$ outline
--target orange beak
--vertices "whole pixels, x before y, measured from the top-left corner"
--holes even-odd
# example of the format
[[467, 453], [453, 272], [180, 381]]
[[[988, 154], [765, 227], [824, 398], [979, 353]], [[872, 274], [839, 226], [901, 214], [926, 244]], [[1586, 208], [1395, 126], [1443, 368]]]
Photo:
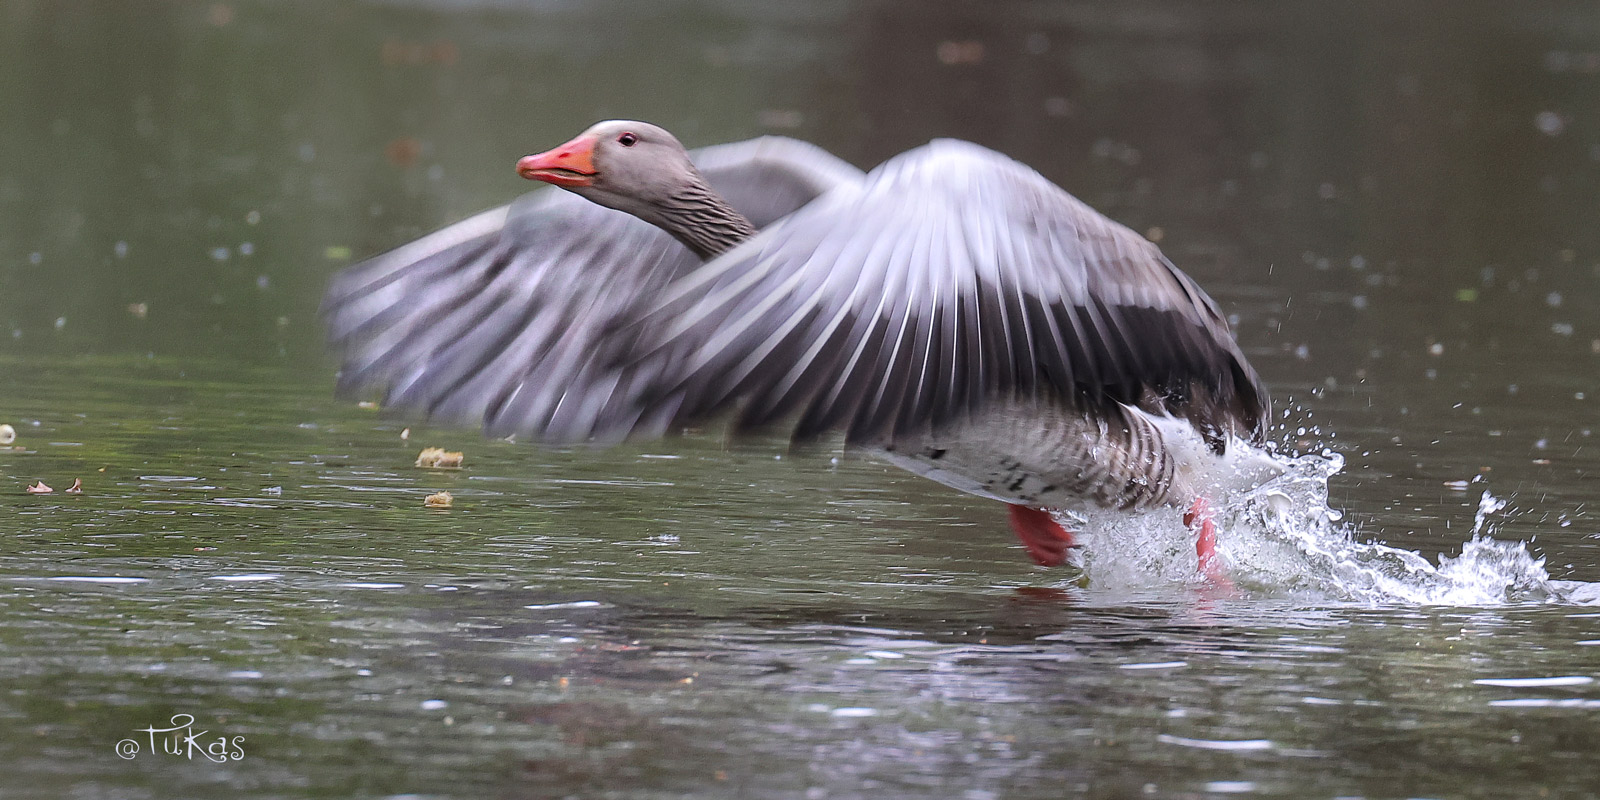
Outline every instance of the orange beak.
[[597, 172], [592, 161], [596, 137], [590, 136], [580, 136], [560, 146], [545, 152], [521, 158], [517, 164], [517, 171], [523, 178], [541, 181], [563, 187], [580, 187], [592, 185]]

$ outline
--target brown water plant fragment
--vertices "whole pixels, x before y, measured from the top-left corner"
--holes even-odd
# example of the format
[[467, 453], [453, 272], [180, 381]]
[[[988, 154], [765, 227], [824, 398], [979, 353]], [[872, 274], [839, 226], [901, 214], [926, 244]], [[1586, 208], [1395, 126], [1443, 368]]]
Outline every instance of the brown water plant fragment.
[[460, 469], [464, 459], [464, 452], [448, 452], [441, 448], [430, 447], [422, 450], [416, 460], [415, 466], [425, 468]]

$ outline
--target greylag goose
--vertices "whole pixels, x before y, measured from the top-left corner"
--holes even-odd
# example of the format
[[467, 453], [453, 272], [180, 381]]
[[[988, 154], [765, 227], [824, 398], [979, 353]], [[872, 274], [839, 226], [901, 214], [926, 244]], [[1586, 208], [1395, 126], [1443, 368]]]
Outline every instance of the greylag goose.
[[1058, 565], [1070, 557], [1075, 538], [1051, 510], [1181, 508], [1194, 533], [1202, 572], [1215, 567], [1215, 533], [1207, 498], [1264, 479], [1272, 463], [1252, 449], [1265, 434], [1270, 400], [1213, 301], [1149, 241], [1097, 212], [1019, 162], [969, 142], [937, 139], [864, 173], [809, 143], [771, 136], [688, 152], [669, 131], [641, 121], [605, 121], [552, 150], [519, 160], [520, 175], [565, 189], [533, 192], [337, 274], [323, 302], [332, 342], [342, 354], [341, 394], [381, 388], [388, 408], [550, 443], [604, 442], [651, 436], [730, 416], [734, 434], [782, 424], [796, 442], [842, 430], [846, 441], [916, 474], [1009, 505], [1010, 523], [1037, 564]]

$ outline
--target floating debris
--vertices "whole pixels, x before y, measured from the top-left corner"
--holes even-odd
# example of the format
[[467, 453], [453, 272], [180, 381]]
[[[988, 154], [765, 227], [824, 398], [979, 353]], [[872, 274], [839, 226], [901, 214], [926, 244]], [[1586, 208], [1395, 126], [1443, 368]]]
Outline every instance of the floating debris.
[[39, 480], [36, 484], [26, 487], [26, 492], [30, 494], [46, 494], [53, 493], [53, 489]]
[[0, 424], [0, 445], [8, 445], [12, 443], [16, 440], [16, 432], [13, 426], [9, 424]]
[[448, 452], [441, 448], [430, 447], [422, 450], [416, 460], [415, 466], [425, 468], [457, 469], [461, 468], [464, 458], [464, 452]]
[[128, 304], [127, 309], [128, 313], [135, 318], [143, 320], [147, 318], [149, 310], [148, 304], [143, 302]]
[[1566, 119], [1559, 113], [1549, 110], [1540, 112], [1535, 116], [1534, 123], [1535, 127], [1543, 134], [1553, 137], [1558, 136], [1565, 130], [1567, 123]]
[[362, 401], [358, 402], [358, 408], [371, 410], [379, 407], [377, 402], [373, 401]]
[[409, 440], [411, 431], [410, 428], [404, 428], [400, 434], [400, 438], [404, 441]]
[[384, 42], [380, 51], [381, 63], [387, 67], [416, 66], [436, 65], [441, 66], [452, 66], [459, 60], [460, 50], [456, 42], [448, 39], [439, 39], [431, 41], [416, 41], [390, 38]]
[[770, 109], [760, 111], [757, 117], [759, 126], [770, 128], [793, 129], [800, 128], [804, 123], [804, 116], [801, 111], [782, 109]]
[[385, 159], [395, 166], [404, 168], [413, 167], [424, 153], [425, 147], [423, 142], [417, 138], [403, 136], [390, 141], [384, 148]]
[[940, 42], [936, 49], [936, 55], [939, 62], [947, 66], [975, 66], [983, 63], [986, 55], [984, 42], [976, 40], [948, 41]]
[[228, 25], [234, 20], [235, 14], [234, 9], [226, 3], [219, 2], [211, 5], [206, 14], [207, 22], [215, 27], [224, 27]]
[[425, 508], [450, 508], [453, 503], [453, 496], [447, 491], [442, 491], [437, 493], [429, 495], [425, 498], [424, 502]]
[[83, 488], [81, 479], [75, 479], [73, 485], [64, 491], [67, 493], [74, 494], [83, 494]]

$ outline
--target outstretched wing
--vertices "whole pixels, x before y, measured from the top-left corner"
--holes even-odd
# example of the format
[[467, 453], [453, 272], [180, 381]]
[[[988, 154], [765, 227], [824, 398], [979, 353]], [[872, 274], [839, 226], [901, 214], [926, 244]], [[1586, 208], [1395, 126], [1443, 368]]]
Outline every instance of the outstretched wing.
[[996, 398], [1034, 398], [1095, 411], [1119, 402], [1190, 419], [1219, 446], [1226, 432], [1257, 439], [1263, 434], [1269, 399], [1212, 300], [1147, 240], [1098, 213], [1018, 162], [970, 143], [941, 139], [884, 163], [862, 182], [837, 188], [727, 253], [677, 280], [611, 340], [627, 348], [615, 356], [603, 412], [592, 414], [590, 429], [533, 430], [549, 439], [651, 435], [738, 408], [738, 428], [766, 425], [800, 413], [793, 435], [801, 439], [842, 428], [850, 441], [889, 441], [946, 424]]
[[[509, 430], [531, 427], [527, 420], [549, 420], [567, 392], [581, 393], [588, 363], [614, 319], [631, 319], [639, 305], [655, 302], [664, 286], [702, 265], [699, 259], [666, 233], [627, 214], [605, 208], [559, 189], [542, 189], [338, 273], [322, 302], [330, 339], [343, 358], [338, 391], [346, 396], [371, 388], [382, 389], [387, 408], [453, 423], [481, 422]], [[767, 225], [837, 185], [859, 181], [863, 173], [810, 144], [777, 136], [696, 150], [692, 157], [710, 184], [758, 226]], [[513, 396], [526, 420], [511, 421], [498, 413]]]

